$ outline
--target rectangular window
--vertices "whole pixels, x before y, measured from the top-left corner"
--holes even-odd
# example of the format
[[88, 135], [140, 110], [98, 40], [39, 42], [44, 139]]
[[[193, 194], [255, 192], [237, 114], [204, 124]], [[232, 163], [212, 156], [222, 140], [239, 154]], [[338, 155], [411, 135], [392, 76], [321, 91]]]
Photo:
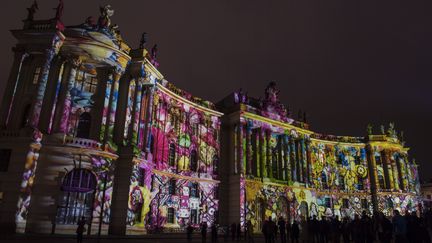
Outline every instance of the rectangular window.
[[175, 219], [174, 215], [175, 213], [174, 208], [168, 208], [167, 217], [167, 223], [173, 224], [175, 223]]
[[198, 224], [198, 213], [197, 209], [191, 209], [191, 214], [190, 212], [191, 218], [190, 220], [192, 224]]
[[358, 181], [357, 188], [359, 190], [364, 190], [364, 186], [363, 179], [364, 178], [358, 177]]
[[10, 160], [11, 152], [13, 150], [9, 149], [0, 149], [0, 172], [7, 172]]
[[170, 195], [175, 195], [176, 193], [176, 181], [175, 179], [171, 179], [169, 182], [169, 186], [168, 191]]
[[367, 199], [361, 199], [361, 205], [363, 209], [367, 209], [368, 207], [368, 203]]
[[343, 208], [349, 208], [349, 200], [345, 198], [343, 200]]
[[91, 93], [95, 93], [98, 81], [96, 77], [87, 76], [85, 80], [84, 81], [84, 90]]
[[199, 192], [198, 183], [193, 183], [190, 190], [190, 196], [193, 197], [199, 197]]
[[40, 76], [41, 67], [36, 67], [34, 72], [33, 74], [33, 78], [32, 82], [33, 84], [37, 84]]
[[331, 208], [331, 198], [325, 198], [325, 205], [327, 208]]
[[141, 168], [138, 168], [139, 173], [138, 177], [139, 175], [139, 178], [137, 178], [138, 184], [138, 186], [143, 187], [145, 183], [144, 184], [145, 178], [145, 169]]

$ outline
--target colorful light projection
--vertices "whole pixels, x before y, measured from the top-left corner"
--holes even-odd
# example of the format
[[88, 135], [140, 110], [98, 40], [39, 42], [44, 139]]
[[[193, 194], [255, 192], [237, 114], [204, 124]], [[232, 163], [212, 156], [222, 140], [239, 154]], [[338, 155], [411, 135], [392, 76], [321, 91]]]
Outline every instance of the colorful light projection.
[[[325, 216], [353, 217], [364, 210], [370, 213], [373, 211], [371, 178], [376, 179], [373, 186], [377, 188], [378, 208], [388, 214], [393, 207], [405, 210], [413, 210], [417, 201], [418, 189], [417, 166], [413, 163], [408, 163], [406, 151], [396, 134], [393, 122], [386, 133], [382, 127], [382, 135], [372, 135], [370, 127], [368, 128], [369, 138], [317, 134], [309, 130], [304, 113], [302, 123], [289, 118], [289, 111], [279, 102], [277, 90], [274, 83], [270, 83], [265, 90], [265, 98], [257, 100], [249, 97], [241, 90], [233, 94], [234, 103], [240, 103], [241, 114], [238, 125], [234, 125], [234, 154], [235, 160], [234, 173], [240, 173], [240, 219], [243, 226], [248, 219], [252, 221], [255, 231], [259, 231], [262, 223], [267, 217], [275, 218], [282, 216], [291, 220], [313, 215], [320, 217]], [[376, 159], [376, 165], [371, 166], [378, 171], [369, 172], [370, 158]], [[368, 157], [366, 147], [370, 143], [373, 155]], [[386, 199], [386, 193], [391, 193], [390, 199]], [[370, 177], [370, 172], [378, 176]]]
[[17, 232], [24, 232], [29, 208], [31, 200], [32, 189], [35, 177], [37, 167], [37, 163], [39, 156], [39, 152], [41, 145], [42, 133], [38, 131], [34, 131], [32, 139], [34, 140], [30, 145], [29, 153], [27, 153], [25, 166], [22, 181], [20, 187], [20, 194], [17, 207], [18, 207], [15, 219], [17, 226]]
[[219, 144], [218, 140], [220, 125], [219, 117], [214, 112], [194, 103], [195, 98], [186, 96], [178, 96], [179, 90], [165, 81], [159, 81], [153, 95], [151, 133], [149, 141], [150, 153], [147, 158], [137, 160], [132, 173], [127, 223], [131, 226], [144, 226], [149, 230], [185, 227], [189, 222], [197, 227], [202, 221], [211, 224], [215, 221], [219, 203], [217, 196], [218, 181], [216, 181], [217, 175], [217, 168], [219, 161]]

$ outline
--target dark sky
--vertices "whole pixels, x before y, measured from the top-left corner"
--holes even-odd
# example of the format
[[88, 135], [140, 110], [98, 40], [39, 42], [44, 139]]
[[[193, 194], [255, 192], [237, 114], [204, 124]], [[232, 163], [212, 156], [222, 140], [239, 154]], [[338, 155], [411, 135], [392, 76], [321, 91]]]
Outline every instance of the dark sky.
[[[431, 144], [432, 134], [432, 13], [432, 1], [428, 0], [372, 0], [323, 0], [319, 1], [303, 0], [272, 1], [268, 0], [171, 1], [115, 0], [108, 1], [80, 0], [65, 0], [65, 10], [63, 19], [66, 25], [81, 24], [87, 16], [99, 17], [99, 6], [108, 3], [116, 10], [112, 20], [119, 25], [124, 39], [133, 47], [137, 47], [141, 32], [148, 32], [150, 45], [158, 43], [160, 70], [169, 81], [195, 95], [215, 102], [241, 87], [252, 96], [261, 97], [268, 81], [276, 81], [281, 92], [280, 99], [295, 111], [299, 109], [306, 110], [313, 130], [328, 134], [364, 136], [368, 122], [380, 125], [395, 121], [397, 130], [403, 130], [412, 156], [421, 164], [420, 172], [423, 179], [432, 178]], [[16, 42], [8, 30], [22, 27], [22, 21], [26, 16], [26, 7], [31, 6], [32, 0], [9, 0], [1, 2], [2, 8], [0, 19], [0, 52], [4, 54], [0, 60], [0, 93], [2, 94], [12, 61], [11, 47]], [[36, 19], [53, 18], [57, 0], [40, 0]]]

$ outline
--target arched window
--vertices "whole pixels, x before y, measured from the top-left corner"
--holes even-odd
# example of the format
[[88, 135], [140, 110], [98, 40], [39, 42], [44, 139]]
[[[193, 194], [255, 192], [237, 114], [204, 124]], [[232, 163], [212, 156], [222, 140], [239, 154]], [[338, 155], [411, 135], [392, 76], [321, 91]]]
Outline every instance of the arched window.
[[174, 166], [175, 164], [176, 147], [174, 143], [171, 143], [169, 146], [169, 155], [168, 160], [169, 160], [168, 162], [170, 166]]
[[80, 138], [89, 138], [91, 122], [91, 116], [89, 112], [84, 112], [80, 115], [78, 123], [77, 132], [76, 136]]
[[89, 170], [79, 168], [81, 169], [74, 169], [65, 175], [61, 188], [61, 193], [58, 204], [56, 220], [58, 224], [76, 224], [81, 217], [85, 217], [87, 221], [90, 219], [93, 211], [93, 203], [96, 186], [96, 176]]
[[198, 163], [197, 153], [196, 150], [192, 150], [190, 154], [190, 170], [193, 171], [197, 171]]

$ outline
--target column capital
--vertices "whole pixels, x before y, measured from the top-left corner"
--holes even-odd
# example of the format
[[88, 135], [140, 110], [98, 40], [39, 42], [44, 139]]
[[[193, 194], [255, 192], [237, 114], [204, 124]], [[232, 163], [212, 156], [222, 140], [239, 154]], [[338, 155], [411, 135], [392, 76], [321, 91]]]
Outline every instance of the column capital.
[[118, 66], [113, 66], [109, 67], [109, 73], [115, 75], [119, 76], [119, 77], [123, 75], [125, 73], [125, 69]]
[[77, 68], [81, 65], [83, 60], [82, 61], [82, 57], [76, 56], [68, 56], [66, 57], [65, 58], [66, 62], [72, 66], [72, 68]]

